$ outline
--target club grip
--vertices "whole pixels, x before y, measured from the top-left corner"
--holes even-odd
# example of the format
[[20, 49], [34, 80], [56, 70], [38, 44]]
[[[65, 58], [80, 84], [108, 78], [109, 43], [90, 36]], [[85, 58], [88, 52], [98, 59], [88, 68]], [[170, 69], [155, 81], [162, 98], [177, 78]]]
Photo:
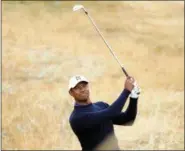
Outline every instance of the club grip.
[[124, 68], [123, 66], [122, 69], [123, 72], [126, 76], [127, 78], [129, 76], [125, 69]]

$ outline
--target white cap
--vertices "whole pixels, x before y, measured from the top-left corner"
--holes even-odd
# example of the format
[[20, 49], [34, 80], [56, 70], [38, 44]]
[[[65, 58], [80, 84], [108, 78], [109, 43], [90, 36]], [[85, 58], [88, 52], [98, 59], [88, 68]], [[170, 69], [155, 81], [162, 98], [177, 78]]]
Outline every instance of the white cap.
[[78, 75], [74, 75], [76, 76], [71, 77], [69, 81], [68, 91], [69, 89], [70, 91], [70, 89], [75, 87], [78, 83], [83, 81], [88, 83], [89, 82], [84, 76]]

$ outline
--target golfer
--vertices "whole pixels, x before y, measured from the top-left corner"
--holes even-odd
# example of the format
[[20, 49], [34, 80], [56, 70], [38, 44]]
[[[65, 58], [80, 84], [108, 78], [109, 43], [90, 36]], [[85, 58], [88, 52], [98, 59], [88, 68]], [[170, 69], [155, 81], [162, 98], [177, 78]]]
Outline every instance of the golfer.
[[[83, 150], [95, 150], [102, 144], [106, 142], [110, 138], [111, 142], [107, 143], [106, 146], [109, 149], [119, 150], [118, 142], [114, 132], [114, 125], [132, 125], [136, 117], [137, 111], [137, 104], [139, 92], [139, 88], [136, 83], [134, 79], [130, 77], [127, 77], [124, 86], [123, 90], [117, 99], [110, 105], [105, 102], [101, 101], [95, 102], [94, 104], [90, 98], [89, 85], [89, 81], [85, 77], [80, 75], [76, 75], [71, 78], [69, 82], [69, 94], [75, 99], [74, 109], [71, 114], [69, 119], [70, 125], [73, 131], [77, 137]], [[125, 112], [122, 112], [123, 107], [125, 104], [128, 97], [130, 98], [130, 101], [128, 107]]]

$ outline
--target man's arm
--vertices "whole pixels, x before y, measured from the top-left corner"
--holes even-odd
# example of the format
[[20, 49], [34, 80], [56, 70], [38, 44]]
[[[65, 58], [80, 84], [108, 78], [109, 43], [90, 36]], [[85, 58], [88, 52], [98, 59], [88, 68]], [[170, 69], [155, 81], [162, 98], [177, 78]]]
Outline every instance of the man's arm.
[[114, 117], [120, 114], [123, 107], [124, 106], [127, 99], [130, 93], [130, 91], [126, 89], [123, 90], [123, 91], [114, 103], [109, 106], [109, 107], [97, 112], [85, 112], [79, 113], [79, 115], [74, 120], [70, 121], [72, 126], [77, 128], [85, 128], [92, 127], [92, 125], [95, 125], [107, 120], [111, 120]]
[[120, 125], [132, 125], [135, 120], [137, 113], [137, 108], [138, 98], [140, 93], [140, 89], [135, 81], [135, 84], [133, 85], [135, 85], [131, 92], [130, 96], [130, 100], [127, 110], [114, 118], [113, 118], [112, 122], [113, 120], [113, 124]]
[[137, 107], [138, 99], [136, 98], [137, 99], [133, 98], [130, 98], [130, 101], [128, 106], [125, 112], [120, 113], [120, 114], [112, 119], [113, 123], [113, 124], [118, 125], [132, 125], [136, 117], [137, 113]]

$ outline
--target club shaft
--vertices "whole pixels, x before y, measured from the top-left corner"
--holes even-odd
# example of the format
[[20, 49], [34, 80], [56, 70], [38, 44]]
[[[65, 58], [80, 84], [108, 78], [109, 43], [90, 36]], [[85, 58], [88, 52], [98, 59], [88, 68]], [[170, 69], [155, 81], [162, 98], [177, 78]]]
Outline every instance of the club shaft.
[[128, 74], [124, 68], [121, 64], [117, 57], [114, 53], [112, 49], [103, 36], [101, 32], [95, 23], [92, 18], [86, 10], [84, 8], [84, 10], [86, 14], [90, 20], [91, 22], [94, 26], [96, 30], [101, 37], [104, 42], [109, 49], [111, 53], [116, 60], [118, 64], [119, 64], [122, 69], [122, 70], [127, 77], [128, 75]]

